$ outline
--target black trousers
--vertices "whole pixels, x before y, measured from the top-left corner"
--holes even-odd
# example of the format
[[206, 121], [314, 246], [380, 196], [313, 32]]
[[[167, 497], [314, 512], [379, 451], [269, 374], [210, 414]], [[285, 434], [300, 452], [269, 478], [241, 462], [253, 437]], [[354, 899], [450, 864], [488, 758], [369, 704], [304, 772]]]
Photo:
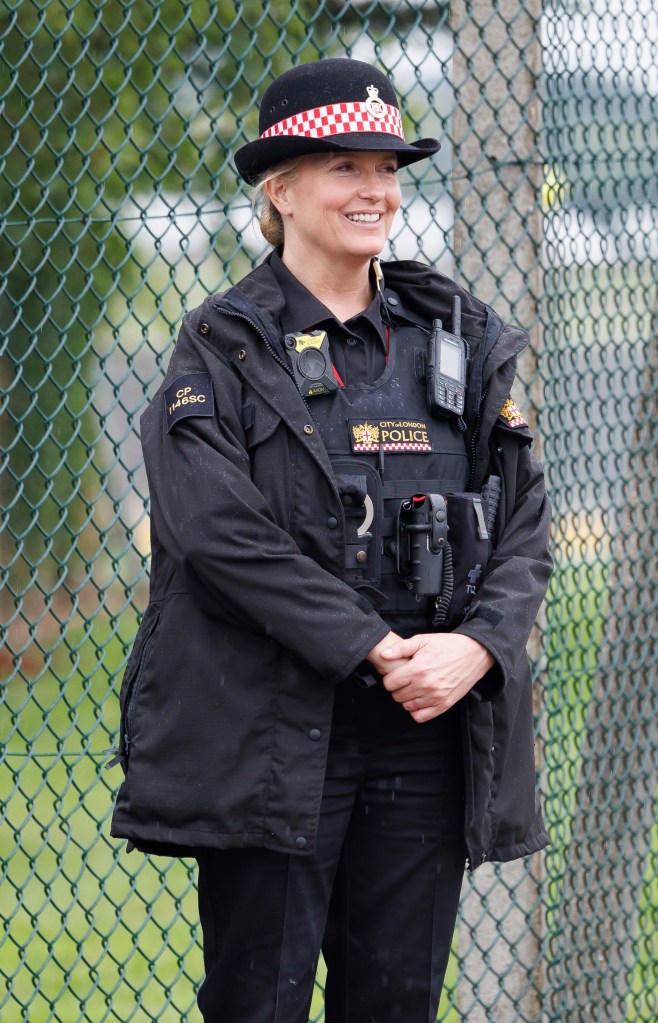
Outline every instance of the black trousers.
[[316, 850], [311, 858], [259, 849], [199, 851], [199, 902], [206, 976], [197, 997], [205, 1023], [307, 1023], [320, 949], [328, 966], [324, 1009], [328, 1023], [435, 1023], [456, 917], [465, 859], [463, 836], [464, 801], [459, 719], [454, 709], [434, 721], [418, 726], [381, 686], [363, 690], [349, 682], [338, 686]]

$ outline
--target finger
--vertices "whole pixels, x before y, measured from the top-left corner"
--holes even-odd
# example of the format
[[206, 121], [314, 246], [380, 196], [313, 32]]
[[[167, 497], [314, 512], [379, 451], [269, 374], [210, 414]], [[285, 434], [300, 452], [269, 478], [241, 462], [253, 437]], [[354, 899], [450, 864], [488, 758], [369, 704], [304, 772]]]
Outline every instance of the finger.
[[423, 705], [415, 701], [408, 701], [401, 705], [413, 717], [417, 714], [422, 711], [426, 711], [432, 709], [430, 705]]
[[385, 688], [389, 691], [392, 696], [397, 702], [401, 703], [406, 700], [413, 698], [413, 694], [409, 690], [409, 684], [398, 683], [390, 681], [390, 676], [385, 676], [383, 680]]
[[415, 722], [421, 724], [431, 720], [444, 712], [443, 709], [432, 706], [433, 707], [424, 708], [410, 713]]
[[410, 673], [407, 665], [410, 662], [405, 662], [405, 666], [388, 673], [383, 676], [384, 687], [390, 692], [406, 691], [405, 699], [410, 699], [423, 694], [423, 690], [419, 685], [414, 673]]
[[386, 663], [385, 669], [380, 670], [380, 675], [384, 671], [389, 674], [396, 669], [400, 667], [404, 667], [408, 662], [408, 658], [398, 658]]
[[415, 696], [405, 693], [402, 695], [403, 703], [403, 707], [411, 713], [422, 710], [428, 709], [436, 706], [437, 702], [436, 697], [429, 697]]
[[390, 643], [381, 653], [382, 658], [386, 660], [392, 660], [412, 657], [417, 651], [419, 647], [418, 637], [414, 636], [409, 639], [398, 639]]
[[395, 692], [409, 685], [410, 681], [403, 673], [402, 669], [396, 668], [394, 671], [384, 674], [382, 678], [384, 687], [390, 692]]

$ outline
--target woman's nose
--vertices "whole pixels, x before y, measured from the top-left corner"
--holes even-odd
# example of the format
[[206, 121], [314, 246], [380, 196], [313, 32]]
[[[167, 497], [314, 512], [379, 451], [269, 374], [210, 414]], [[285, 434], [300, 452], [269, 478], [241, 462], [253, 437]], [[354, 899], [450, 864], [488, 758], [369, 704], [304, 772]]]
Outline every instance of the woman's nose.
[[383, 197], [386, 193], [383, 183], [379, 175], [375, 172], [369, 172], [363, 176], [360, 183], [359, 193], [364, 196], [379, 198]]

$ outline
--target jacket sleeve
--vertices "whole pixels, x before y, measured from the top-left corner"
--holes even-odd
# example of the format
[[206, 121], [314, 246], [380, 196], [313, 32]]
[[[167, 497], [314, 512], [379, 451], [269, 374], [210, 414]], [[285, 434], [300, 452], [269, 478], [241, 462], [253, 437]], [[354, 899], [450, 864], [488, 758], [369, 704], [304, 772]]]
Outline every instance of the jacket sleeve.
[[499, 538], [482, 583], [464, 622], [455, 631], [473, 638], [489, 650], [496, 660], [496, 664], [474, 688], [473, 695], [482, 700], [490, 699], [501, 691], [513, 675], [515, 665], [524, 654], [528, 639], [546, 591], [553, 564], [549, 549], [550, 505], [546, 494], [542, 467], [524, 436], [512, 437], [508, 435], [500, 446], [494, 440], [493, 447], [502, 453], [502, 466], [494, 465], [492, 471], [502, 473], [504, 482], [503, 526], [499, 515]]
[[[300, 656], [330, 682], [346, 678], [389, 631], [382, 619], [346, 584], [301, 552], [291, 535], [277, 523], [265, 499], [252, 481], [242, 419], [242, 385], [238, 376], [219, 354], [206, 349], [195, 337], [189, 320], [185, 319], [164, 384], [141, 419], [142, 439], [152, 504], [153, 533], [160, 546], [173, 561], [188, 593], [200, 609], [244, 628], [258, 630]], [[194, 374], [207, 387], [212, 387], [213, 416], [204, 404], [202, 414], [170, 413], [178, 381]], [[159, 557], [154, 543], [154, 561]]]

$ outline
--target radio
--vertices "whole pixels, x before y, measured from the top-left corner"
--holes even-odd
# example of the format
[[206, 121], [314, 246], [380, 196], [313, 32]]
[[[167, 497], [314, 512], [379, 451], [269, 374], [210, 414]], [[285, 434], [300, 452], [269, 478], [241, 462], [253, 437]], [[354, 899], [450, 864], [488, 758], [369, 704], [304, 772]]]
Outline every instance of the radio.
[[459, 296], [454, 296], [452, 306], [453, 328], [454, 334], [444, 330], [440, 319], [434, 319], [427, 347], [426, 372], [427, 401], [430, 412], [437, 417], [446, 417], [453, 414], [461, 417], [464, 411], [467, 374], [468, 351], [466, 342], [461, 336], [461, 301]]

